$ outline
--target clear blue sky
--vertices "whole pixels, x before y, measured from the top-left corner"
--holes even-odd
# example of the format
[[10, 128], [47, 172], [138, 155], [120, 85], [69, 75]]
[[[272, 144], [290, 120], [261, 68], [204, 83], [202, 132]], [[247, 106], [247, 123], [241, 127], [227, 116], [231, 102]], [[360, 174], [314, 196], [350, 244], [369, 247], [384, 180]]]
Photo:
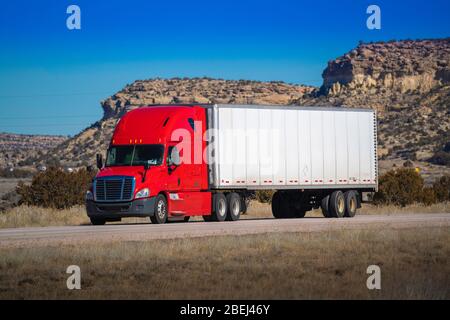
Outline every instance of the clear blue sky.
[[[321, 74], [328, 61], [354, 48], [359, 40], [368, 41], [398, 39], [437, 38], [450, 36], [450, 1], [390, 1], [326, 0], [306, 1], [301, 0], [213, 1], [178, 0], [166, 1], [136, 0], [119, 1], [65, 0], [3, 1], [0, 7], [0, 131], [21, 133], [60, 134], [75, 134], [102, 116], [100, 101], [135, 80], [157, 77], [184, 77], [205, 76], [232, 79], [274, 80], [315, 85], [321, 85]], [[381, 6], [382, 29], [369, 31], [366, 27], [366, 9], [371, 3]], [[70, 31], [66, 27], [66, 9], [71, 3], [81, 7], [81, 30]]]

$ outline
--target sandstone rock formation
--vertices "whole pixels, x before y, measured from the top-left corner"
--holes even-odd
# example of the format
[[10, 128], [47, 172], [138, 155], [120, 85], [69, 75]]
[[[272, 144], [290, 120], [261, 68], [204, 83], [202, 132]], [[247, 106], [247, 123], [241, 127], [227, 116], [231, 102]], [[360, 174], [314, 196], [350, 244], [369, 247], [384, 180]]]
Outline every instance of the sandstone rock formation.
[[446, 39], [394, 41], [383, 43], [362, 44], [341, 57], [329, 62], [323, 73], [323, 84], [321, 88], [300, 99], [295, 103], [306, 105], [327, 105], [374, 108], [378, 110], [379, 124], [379, 144], [381, 159], [406, 159], [427, 161], [450, 140], [450, 38]]

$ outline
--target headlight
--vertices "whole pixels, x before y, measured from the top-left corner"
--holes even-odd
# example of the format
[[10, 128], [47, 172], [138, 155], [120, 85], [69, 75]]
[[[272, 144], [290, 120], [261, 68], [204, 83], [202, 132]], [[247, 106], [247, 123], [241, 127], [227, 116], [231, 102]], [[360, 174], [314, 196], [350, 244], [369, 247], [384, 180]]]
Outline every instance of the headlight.
[[94, 200], [93, 193], [91, 191], [87, 191], [85, 196], [85, 200]]
[[136, 193], [135, 198], [135, 199], [148, 197], [150, 194], [150, 190], [147, 188], [143, 188], [145, 189], [142, 189], [138, 192]]

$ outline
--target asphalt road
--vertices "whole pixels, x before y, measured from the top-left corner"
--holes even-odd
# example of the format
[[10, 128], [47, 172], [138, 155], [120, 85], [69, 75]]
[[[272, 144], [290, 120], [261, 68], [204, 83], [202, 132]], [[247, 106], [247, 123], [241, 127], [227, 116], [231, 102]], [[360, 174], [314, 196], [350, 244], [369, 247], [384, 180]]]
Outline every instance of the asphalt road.
[[232, 222], [206, 222], [170, 223], [162, 225], [144, 224], [113, 224], [101, 226], [73, 226], [20, 228], [0, 229], [0, 247], [69, 244], [82, 242], [99, 241], [109, 242], [114, 241], [137, 241], [157, 239], [168, 239], [209, 236], [254, 234], [276, 232], [316, 232], [347, 229], [393, 228], [395, 229], [404, 228], [450, 226], [450, 213], [440, 213], [438, 214], [413, 214], [391, 215], [363, 215], [352, 218], [331, 219], [319, 218], [287, 219], [283, 220], [271, 219], [251, 219]]

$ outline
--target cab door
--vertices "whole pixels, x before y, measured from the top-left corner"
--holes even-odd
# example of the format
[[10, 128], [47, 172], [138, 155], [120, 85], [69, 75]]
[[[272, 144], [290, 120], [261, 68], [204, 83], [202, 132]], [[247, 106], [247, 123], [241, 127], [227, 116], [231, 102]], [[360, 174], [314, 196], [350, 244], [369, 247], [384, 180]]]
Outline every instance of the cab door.
[[176, 145], [169, 145], [167, 149], [166, 163], [167, 177], [167, 185], [166, 183], [169, 198], [167, 199], [169, 204], [169, 214], [175, 216], [186, 215], [185, 200], [182, 193], [180, 193], [181, 189], [183, 165], [180, 165], [176, 159], [173, 158], [175, 154], [179, 159], [179, 154]]
[[172, 156], [175, 152], [178, 152], [175, 145], [169, 145], [167, 149], [166, 163], [167, 173], [167, 182], [166, 187], [167, 191], [172, 192], [176, 192], [180, 191], [181, 187], [181, 175], [180, 173], [182, 168], [174, 163]]

